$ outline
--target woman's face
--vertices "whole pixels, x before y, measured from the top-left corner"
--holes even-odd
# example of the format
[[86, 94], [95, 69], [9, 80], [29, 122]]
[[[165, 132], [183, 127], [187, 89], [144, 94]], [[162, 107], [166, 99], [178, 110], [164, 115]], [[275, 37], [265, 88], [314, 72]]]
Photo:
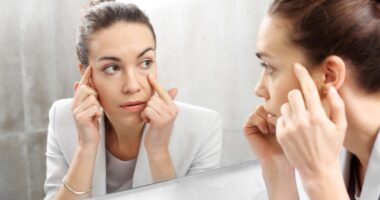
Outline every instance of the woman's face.
[[91, 35], [89, 46], [89, 65], [93, 67], [92, 79], [94, 87], [98, 93], [100, 103], [111, 122], [116, 122], [125, 125], [131, 125], [142, 122], [140, 115], [145, 107], [147, 102], [154, 93], [147, 78], [148, 73], [156, 77], [156, 66], [155, 43], [153, 36], [150, 30], [146, 25], [136, 23], [118, 22], [109, 27], [98, 31]]
[[265, 104], [264, 106], [267, 112], [274, 117], [268, 122], [275, 124], [276, 120], [280, 115], [280, 109], [281, 105], [287, 102], [288, 91], [289, 92], [294, 89], [300, 89], [300, 85], [294, 73], [293, 69], [296, 62], [307, 66], [307, 62], [300, 48], [291, 43], [289, 35], [290, 25], [288, 21], [278, 17], [267, 16], [261, 25], [258, 37], [257, 46], [257, 57], [261, 60], [263, 68], [260, 79], [256, 86], [255, 91], [256, 95], [265, 99]]

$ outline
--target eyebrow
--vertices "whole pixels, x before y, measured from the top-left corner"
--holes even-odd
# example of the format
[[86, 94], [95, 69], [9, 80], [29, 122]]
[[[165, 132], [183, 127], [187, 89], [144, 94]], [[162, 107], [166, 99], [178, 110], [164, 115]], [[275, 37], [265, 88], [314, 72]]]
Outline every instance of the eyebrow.
[[256, 55], [259, 59], [263, 59], [261, 58], [263, 57], [274, 58], [268, 54], [264, 52], [257, 52]]
[[[111, 56], [106, 56], [99, 58], [98, 61], [107, 60], [109, 60], [117, 62], [121, 62], [121, 59], [117, 57]], [[138, 54], [137, 58], [139, 58], [143, 56], [143, 55], [149, 51], [155, 51], [155, 49], [151, 47], [149, 47], [145, 49], [140, 53]]]

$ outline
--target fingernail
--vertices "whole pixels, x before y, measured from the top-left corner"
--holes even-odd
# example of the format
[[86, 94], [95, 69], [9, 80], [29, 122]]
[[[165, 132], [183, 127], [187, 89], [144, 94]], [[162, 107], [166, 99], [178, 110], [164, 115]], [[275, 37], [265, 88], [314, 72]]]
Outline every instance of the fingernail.
[[295, 63], [294, 68], [297, 73], [301, 72], [302, 71], [302, 67], [299, 63]]

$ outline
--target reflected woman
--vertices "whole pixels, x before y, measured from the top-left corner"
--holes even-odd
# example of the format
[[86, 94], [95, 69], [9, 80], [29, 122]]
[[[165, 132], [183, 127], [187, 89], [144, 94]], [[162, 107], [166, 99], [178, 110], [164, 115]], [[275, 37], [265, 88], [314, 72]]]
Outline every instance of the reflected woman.
[[78, 31], [77, 52], [80, 63], [81, 81], [75, 84], [75, 93], [73, 99], [65, 99], [54, 102], [49, 113], [49, 121], [47, 147], [47, 171], [45, 185], [46, 199], [73, 199], [82, 198], [125, 190], [134, 187], [217, 168], [219, 164], [221, 154], [222, 134], [221, 116], [214, 111], [174, 101], [177, 92], [176, 88], [165, 91], [156, 79], [156, 40], [153, 28], [146, 15], [134, 5], [115, 2], [93, 1], [84, 15]]
[[[375, 0], [274, 0], [267, 15], [260, 28], [257, 49], [257, 55], [262, 62], [263, 71], [255, 90], [256, 95], [265, 99], [265, 104], [257, 107], [248, 118], [245, 127], [245, 133], [252, 148], [259, 157], [270, 199], [298, 199], [298, 193], [295, 182], [295, 168], [299, 173], [305, 190], [310, 199], [380, 199], [380, 183], [379, 179], [380, 169], [380, 68], [380, 2]], [[342, 161], [344, 168], [340, 166], [340, 153], [343, 146], [345, 150]]]

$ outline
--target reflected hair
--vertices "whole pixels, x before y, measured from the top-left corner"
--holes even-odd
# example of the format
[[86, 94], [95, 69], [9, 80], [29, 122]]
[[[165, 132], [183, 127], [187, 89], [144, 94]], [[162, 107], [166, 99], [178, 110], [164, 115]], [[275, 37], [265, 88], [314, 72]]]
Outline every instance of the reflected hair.
[[333, 55], [341, 57], [352, 72], [360, 86], [370, 93], [380, 91], [380, 0], [274, 0], [269, 10], [269, 15], [282, 17], [288, 20], [291, 24], [289, 36], [293, 44], [301, 48], [309, 60], [311, 65], [316, 65], [322, 63], [328, 56]]
[[156, 46], [156, 35], [152, 25], [149, 19], [144, 12], [139, 9], [136, 5], [132, 4], [127, 4], [120, 2], [116, 2], [113, 0], [94, 0], [91, 1], [82, 18], [77, 32], [76, 47], [76, 53], [79, 60], [85, 67], [89, 64], [88, 58], [89, 50], [89, 43], [92, 34], [98, 31], [109, 27], [117, 22], [121, 22], [136, 23], [146, 25], [152, 33], [152, 35]]

